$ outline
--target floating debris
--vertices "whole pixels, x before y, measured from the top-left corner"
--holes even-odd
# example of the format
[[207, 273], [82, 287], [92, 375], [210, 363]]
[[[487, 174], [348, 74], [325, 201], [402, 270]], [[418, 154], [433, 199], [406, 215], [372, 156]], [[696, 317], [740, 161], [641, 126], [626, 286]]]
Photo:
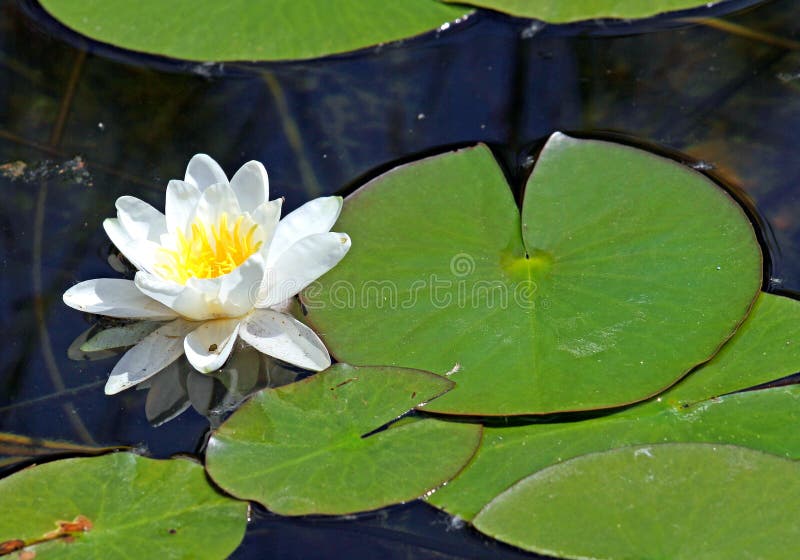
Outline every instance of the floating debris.
[[0, 165], [0, 175], [10, 180], [31, 183], [61, 177], [69, 182], [90, 187], [94, 184], [85, 162], [81, 156], [77, 156], [64, 162], [58, 162], [50, 160], [45, 160], [33, 163], [29, 163], [19, 160], [6, 163]]

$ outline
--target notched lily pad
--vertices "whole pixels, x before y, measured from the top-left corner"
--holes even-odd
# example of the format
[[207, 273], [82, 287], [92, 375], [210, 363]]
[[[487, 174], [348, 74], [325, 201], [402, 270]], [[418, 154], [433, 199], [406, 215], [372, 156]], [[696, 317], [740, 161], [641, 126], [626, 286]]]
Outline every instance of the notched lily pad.
[[278, 0], [255, 2], [248, 0], [228, 0], [223, 3], [213, 0], [141, 0], [134, 2], [123, 0], [40, 0], [45, 9], [63, 24], [91, 38], [130, 50], [196, 61], [274, 60], [305, 59], [346, 52], [410, 37], [435, 29], [470, 13], [471, 8], [449, 5], [432, 0], [404, 0], [400, 2], [387, 2], [383, 0]]
[[800, 513], [800, 463], [746, 448], [705, 444], [663, 444], [621, 449], [583, 456], [540, 471], [516, 484], [487, 505], [475, 519], [475, 526], [484, 533], [520, 548], [558, 557], [606, 559], [639, 558], [754, 558], [791, 559], [796, 557], [800, 526], [794, 521]]
[[345, 514], [374, 509], [417, 498], [453, 477], [471, 458], [480, 442], [482, 428], [478, 425], [427, 419], [399, 423], [381, 431], [375, 431], [417, 406], [449, 390], [453, 382], [428, 372], [390, 367], [356, 367], [338, 364], [317, 375], [296, 383], [258, 393], [227, 420], [211, 437], [206, 456], [207, 471], [220, 487], [239, 498], [257, 501], [273, 511], [285, 515], [320, 514]]
[[3, 505], [3, 514], [0, 519], [0, 548], [34, 552], [36, 557], [124, 559], [130, 558], [134, 549], [137, 557], [217, 559], [227, 557], [242, 541], [247, 521], [247, 504], [221, 495], [210, 486], [200, 465], [188, 460], [152, 460], [128, 453], [116, 453], [98, 457], [61, 460], [23, 470], [0, 481], [0, 501]]
[[351, 363], [379, 363], [444, 373], [460, 363], [456, 388], [425, 408], [433, 412], [470, 415], [516, 415], [607, 408], [642, 400], [667, 388], [695, 366], [711, 358], [744, 319], [761, 285], [761, 252], [752, 227], [742, 208], [723, 190], [702, 175], [678, 163], [635, 148], [602, 141], [573, 139], [557, 132], [545, 145], [527, 185], [521, 216], [506, 180], [489, 150], [483, 146], [440, 155], [394, 169], [353, 193], [347, 200], [336, 227], [349, 233], [354, 243], [347, 259], [302, 294], [311, 321], [337, 359]]
[[518, 17], [533, 18], [552, 23], [563, 23], [595, 19], [632, 19], [653, 16], [661, 13], [709, 6], [721, 2], [701, 2], [694, 0], [572, 0], [565, 1], [548, 0], [442, 0], [446, 2], [471, 5], [503, 12]]
[[548, 466], [583, 454], [608, 450], [620, 446], [667, 442], [705, 442], [741, 445], [800, 460], [800, 385], [720, 396], [719, 395], [751, 387], [800, 371], [800, 335], [796, 332], [800, 319], [800, 302], [780, 296], [761, 294], [751, 314], [736, 334], [716, 356], [658, 398], [611, 415], [575, 422], [533, 424], [507, 428], [485, 428], [482, 444], [473, 461], [453, 480], [428, 498], [431, 504], [470, 521], [483, 506], [516, 481]]

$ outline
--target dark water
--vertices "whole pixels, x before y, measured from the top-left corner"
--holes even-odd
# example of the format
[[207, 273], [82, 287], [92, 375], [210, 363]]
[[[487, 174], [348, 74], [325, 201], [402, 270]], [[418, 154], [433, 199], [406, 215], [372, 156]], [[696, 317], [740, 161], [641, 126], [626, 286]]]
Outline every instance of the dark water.
[[[0, 353], [0, 431], [91, 444], [140, 446], [157, 458], [200, 449], [210, 422], [192, 408], [157, 429], [145, 417], [146, 391], [132, 390], [107, 398], [101, 389], [115, 360], [70, 361], [66, 352], [72, 342], [91, 322], [60, 302], [63, 291], [79, 280], [119, 276], [107, 262], [111, 247], [100, 226], [119, 195], [132, 194], [162, 208], [166, 180], [181, 176], [192, 153], [209, 152], [230, 173], [252, 158], [266, 163], [273, 193], [286, 195], [288, 210], [315, 196], [345, 191], [392, 165], [425, 154], [479, 141], [489, 143], [518, 188], [531, 168], [531, 154], [553, 130], [621, 135], [626, 140], [678, 153], [724, 182], [752, 202], [770, 257], [768, 289], [800, 290], [800, 44], [800, 3], [790, 0], [761, 3], [733, 2], [723, 21], [740, 27], [737, 33], [665, 18], [634, 24], [588, 24], [551, 28], [484, 12], [444, 32], [350, 55], [303, 63], [199, 65], [131, 55], [87, 42], [50, 21], [30, 2], [0, 1], [0, 290], [0, 320], [4, 337]], [[533, 557], [488, 540], [419, 502], [361, 516], [355, 520], [287, 519], [258, 512], [235, 558], [456, 558]]]

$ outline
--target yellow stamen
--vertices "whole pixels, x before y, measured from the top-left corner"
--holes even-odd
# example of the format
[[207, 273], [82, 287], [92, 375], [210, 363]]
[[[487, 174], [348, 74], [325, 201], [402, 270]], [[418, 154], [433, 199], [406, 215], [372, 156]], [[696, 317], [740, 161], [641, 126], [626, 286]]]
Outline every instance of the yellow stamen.
[[244, 216], [239, 216], [231, 227], [228, 222], [228, 214], [222, 213], [217, 224], [207, 225], [197, 218], [191, 225], [188, 239], [181, 230], [177, 232], [177, 241], [175, 249], [160, 248], [156, 268], [162, 277], [184, 285], [189, 278], [214, 278], [230, 273], [261, 248], [262, 242], [253, 242], [258, 225], [254, 224], [243, 234], [242, 229]]

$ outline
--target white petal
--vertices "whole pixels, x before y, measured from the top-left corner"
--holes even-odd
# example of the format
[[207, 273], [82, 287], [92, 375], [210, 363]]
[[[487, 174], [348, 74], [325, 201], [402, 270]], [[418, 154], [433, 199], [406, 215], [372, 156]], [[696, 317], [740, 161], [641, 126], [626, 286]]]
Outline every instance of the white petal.
[[202, 194], [196, 208], [195, 216], [207, 225], [216, 225], [221, 215], [226, 212], [228, 218], [228, 223], [231, 224], [241, 212], [238, 201], [235, 194], [231, 188], [226, 182], [209, 186]]
[[310, 328], [288, 315], [265, 309], [255, 311], [245, 320], [240, 329], [239, 336], [249, 344], [261, 352], [297, 366], [314, 371], [320, 371], [327, 368], [331, 362], [329, 354], [321, 340]]
[[124, 196], [117, 199], [116, 204], [118, 215], [119, 223], [133, 240], [146, 240], [159, 243], [160, 235], [166, 232], [166, 223], [165, 216], [146, 202], [130, 196]]
[[171, 233], [180, 231], [186, 234], [201, 196], [200, 190], [195, 185], [179, 180], [171, 180], [168, 184], [166, 192], [165, 210], [167, 230]]
[[149, 272], [153, 272], [161, 245], [148, 240], [133, 240], [122, 247], [118, 247], [123, 254], [140, 270]]
[[187, 358], [194, 368], [203, 373], [210, 373], [220, 369], [230, 354], [238, 335], [240, 319], [221, 319], [206, 322], [186, 336], [184, 343], [184, 348]]
[[[185, 318], [196, 321], [217, 318], [214, 307], [209, 304], [209, 294], [202, 291], [192, 279], [185, 285], [181, 285], [174, 282], [163, 280], [147, 272], [141, 271], [135, 275], [134, 282], [139, 290], [148, 296], [160, 302]], [[200, 283], [202, 287], [207, 283]]]
[[119, 318], [164, 320], [175, 318], [176, 314], [173, 310], [152, 299], [137, 289], [133, 281], [121, 279], [94, 279], [79, 283], [66, 291], [63, 296], [64, 303], [73, 308], [81, 311]]
[[228, 184], [227, 177], [222, 169], [216, 161], [206, 154], [196, 154], [190, 161], [187, 168], [184, 181], [197, 187], [201, 192], [211, 185], [219, 183]]
[[135, 254], [126, 252], [126, 247], [130, 244], [132, 240], [130, 236], [122, 226], [117, 218], [109, 218], [104, 220], [103, 225], [107, 235], [120, 252], [138, 269], [142, 269], [145, 267], [137, 259]]
[[180, 319], [176, 319], [158, 329], [146, 337], [138, 344], [126, 352], [113, 369], [105, 387], [106, 395], [112, 395], [148, 379], [169, 365], [182, 355], [184, 351], [183, 338], [195, 328], [196, 324]]
[[110, 218], [103, 221], [103, 225], [106, 232], [112, 242], [117, 248], [137, 269], [151, 271], [158, 251], [158, 244], [145, 239], [139, 240], [133, 240], [117, 218]]
[[264, 276], [264, 264], [263, 257], [259, 254], [254, 254], [238, 267], [228, 274], [220, 277], [221, 282], [218, 294], [220, 304], [226, 316], [234, 317], [244, 315], [253, 308]]
[[342, 198], [337, 196], [317, 198], [306, 203], [283, 218], [277, 226], [268, 257], [267, 264], [269, 268], [288, 248], [299, 240], [310, 235], [330, 231], [340, 214], [343, 202]]
[[275, 230], [279, 222], [283, 198], [279, 198], [262, 204], [252, 212], [251, 218], [260, 226], [263, 239], [259, 240], [263, 242], [260, 252], [264, 257], [266, 261]]
[[305, 237], [286, 250], [274, 265], [267, 268], [256, 306], [260, 308], [269, 307], [280, 303], [293, 296], [339, 263], [351, 247], [351, 241], [348, 235], [335, 232], [328, 232]]
[[253, 212], [255, 209], [268, 200], [269, 190], [269, 184], [267, 172], [262, 164], [257, 161], [249, 161], [238, 170], [230, 181], [230, 185], [237, 197], [242, 210], [246, 212]]

